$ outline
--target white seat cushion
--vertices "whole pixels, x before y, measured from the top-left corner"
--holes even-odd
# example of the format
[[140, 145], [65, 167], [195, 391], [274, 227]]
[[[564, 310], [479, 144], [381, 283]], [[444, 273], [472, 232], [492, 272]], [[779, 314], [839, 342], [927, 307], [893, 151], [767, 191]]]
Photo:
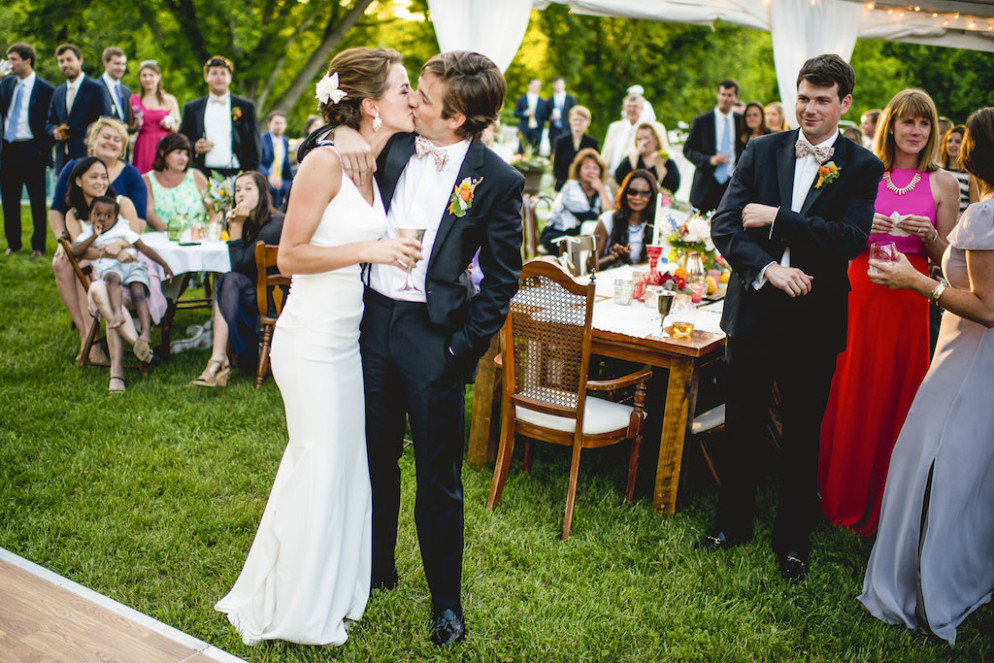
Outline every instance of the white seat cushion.
[[713, 429], [723, 424], [725, 420], [725, 404], [721, 404], [697, 416], [693, 421], [691, 432], [693, 436]]
[[[628, 427], [633, 407], [597, 398], [588, 396], [585, 402], [585, 410], [583, 428], [583, 435], [595, 435], [619, 430]], [[568, 418], [539, 412], [520, 406], [516, 406], [516, 415], [517, 419], [537, 426], [565, 432], [571, 432], [575, 430], [575, 421]]]

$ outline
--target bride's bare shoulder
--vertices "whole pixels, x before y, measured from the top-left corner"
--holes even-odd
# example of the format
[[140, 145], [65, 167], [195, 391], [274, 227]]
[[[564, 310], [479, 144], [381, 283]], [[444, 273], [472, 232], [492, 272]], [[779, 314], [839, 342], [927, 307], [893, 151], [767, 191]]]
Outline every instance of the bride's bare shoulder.
[[343, 178], [343, 171], [340, 157], [334, 149], [323, 147], [319, 147], [309, 152], [301, 163], [294, 180], [294, 189], [304, 189], [315, 193], [322, 192], [322, 198], [328, 200], [336, 196], [341, 187]]

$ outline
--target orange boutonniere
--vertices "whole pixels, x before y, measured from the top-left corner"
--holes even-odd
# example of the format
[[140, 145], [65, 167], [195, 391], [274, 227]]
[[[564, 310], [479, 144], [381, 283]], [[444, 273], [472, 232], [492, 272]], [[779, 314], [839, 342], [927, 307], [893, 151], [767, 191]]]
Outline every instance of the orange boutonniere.
[[474, 179], [466, 178], [460, 183], [456, 185], [450, 198], [450, 204], [448, 208], [448, 213], [452, 214], [458, 218], [465, 216], [467, 211], [470, 209], [474, 201], [474, 193], [477, 186], [482, 182], [483, 178]]
[[818, 167], [818, 179], [815, 185], [816, 189], [820, 188], [825, 184], [830, 184], [838, 178], [841, 172], [841, 168], [840, 170], [832, 160]]
[[231, 113], [232, 121], [238, 121], [242, 116], [242, 112], [240, 107], [234, 106]]

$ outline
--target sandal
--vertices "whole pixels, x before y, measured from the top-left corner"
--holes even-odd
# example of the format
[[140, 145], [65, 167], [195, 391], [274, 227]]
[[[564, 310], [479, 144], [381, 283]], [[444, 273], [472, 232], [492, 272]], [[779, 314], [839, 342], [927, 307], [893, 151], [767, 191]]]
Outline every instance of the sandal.
[[[211, 359], [203, 373], [197, 378], [189, 383], [191, 386], [208, 387], [226, 387], [231, 371], [230, 366], [227, 361], [223, 362], [213, 359]], [[216, 370], [212, 371], [212, 367], [216, 367]]]
[[144, 363], [148, 362], [152, 356], [152, 352], [149, 343], [140, 337], [135, 342], [133, 348], [134, 353], [138, 360]]
[[[110, 376], [110, 383], [108, 388], [108, 392], [113, 393], [122, 393], [126, 391], [127, 386], [126, 381], [123, 377], [115, 376]], [[121, 388], [115, 389], [113, 386], [115, 380], [119, 380], [121, 384]]]

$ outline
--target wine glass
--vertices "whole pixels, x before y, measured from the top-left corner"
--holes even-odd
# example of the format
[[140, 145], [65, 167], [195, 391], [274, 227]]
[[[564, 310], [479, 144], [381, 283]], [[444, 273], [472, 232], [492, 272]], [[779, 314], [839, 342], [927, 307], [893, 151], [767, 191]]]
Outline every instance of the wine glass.
[[[411, 237], [421, 242], [426, 231], [424, 228], [398, 228], [398, 235], [403, 238]], [[402, 291], [412, 291], [423, 292], [413, 284], [413, 266], [407, 269], [406, 281]]]
[[[895, 242], [879, 242], [871, 245], [869, 257], [872, 260], [877, 260], [889, 262], [897, 262], [898, 258], [898, 253]], [[880, 274], [879, 270], [871, 265], [867, 271], [871, 275]]]
[[685, 338], [689, 338], [693, 331], [695, 325], [697, 314], [697, 309], [690, 294], [679, 293], [675, 295], [671, 310], [672, 328], [672, 335], [676, 337]]

